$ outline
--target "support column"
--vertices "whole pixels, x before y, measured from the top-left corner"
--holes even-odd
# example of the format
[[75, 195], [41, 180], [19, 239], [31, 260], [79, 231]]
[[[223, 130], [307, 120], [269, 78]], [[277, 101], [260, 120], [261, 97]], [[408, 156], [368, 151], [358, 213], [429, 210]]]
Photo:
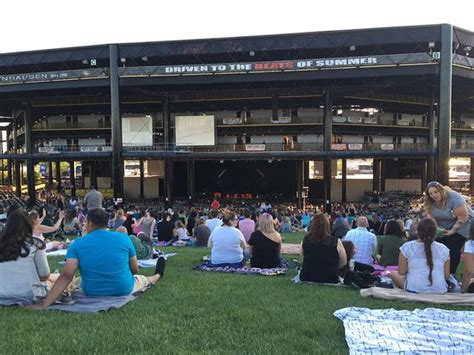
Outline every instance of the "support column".
[[304, 174], [304, 162], [299, 160], [300, 161], [296, 161], [296, 180], [297, 192], [296, 190], [297, 205], [298, 209], [304, 209], [303, 198]]
[[62, 190], [61, 177], [60, 161], [56, 161], [55, 163], [56, 167], [55, 166], [55, 171], [57, 186], [57, 191], [59, 192]]
[[172, 206], [172, 188], [173, 170], [173, 166], [172, 162], [168, 159], [165, 159], [165, 208], [168, 208]]
[[8, 176], [7, 182], [10, 187], [13, 183], [13, 165], [11, 160], [8, 160], [7, 165]]
[[385, 192], [386, 190], [386, 168], [387, 160], [385, 159], [381, 159], [380, 172], [380, 177], [381, 175], [380, 182], [380, 190], [381, 192]]
[[[436, 113], [434, 102], [434, 96], [432, 98], [427, 117], [428, 119], [429, 130], [428, 139], [428, 146], [431, 148], [435, 148], [435, 143], [434, 145], [435, 137]], [[433, 181], [437, 179], [435, 165], [435, 156], [429, 155], [427, 158], [427, 178], [428, 182]]]
[[474, 157], [471, 157], [470, 164], [470, 186], [471, 196], [474, 196]]
[[193, 160], [187, 162], [187, 179], [188, 177], [187, 183], [188, 197], [190, 200], [194, 199], [195, 189], [195, 161]]
[[165, 93], [163, 100], [163, 137], [165, 146], [165, 150], [171, 149], [170, 144], [170, 131], [169, 133], [170, 125], [170, 119], [169, 98], [167, 93]]
[[139, 192], [140, 199], [144, 199], [144, 161], [141, 159], [140, 159], [139, 163], [140, 173], [140, 177], [139, 182], [140, 194]]
[[272, 109], [272, 120], [277, 121], [278, 119], [278, 98], [275, 94], [274, 96], [273, 94], [272, 99], [271, 105]]
[[449, 164], [451, 145], [451, 131], [452, 89], [452, 52], [453, 32], [452, 25], [444, 24], [441, 27], [441, 57], [440, 64], [439, 87], [439, 121], [437, 133], [438, 133], [438, 181], [444, 185], [449, 185]]
[[70, 161], [69, 164], [70, 175], [71, 191], [71, 196], [76, 196], [76, 183], [75, 172], [75, 168], [74, 161]]
[[379, 193], [380, 191], [380, 160], [378, 159], [373, 159], [373, 184], [372, 189], [373, 193]]
[[428, 182], [427, 177], [428, 174], [427, 169], [427, 165], [428, 165], [426, 160], [422, 160], [421, 163], [421, 187], [420, 191], [423, 192]]
[[90, 181], [90, 186], [94, 186], [94, 187], [98, 188], [97, 183], [97, 175], [96, 166], [96, 162], [89, 162]]
[[[330, 94], [329, 92], [326, 92], [324, 97], [325, 101], [324, 108], [324, 152], [331, 152], [332, 134], [332, 104]], [[331, 213], [331, 187], [332, 169], [331, 158], [329, 157], [324, 159], [324, 173], [324, 184], [323, 182], [324, 190], [323, 194], [325, 210], [327, 213]]]
[[50, 161], [48, 163], [48, 181], [49, 189], [52, 190], [53, 186], [53, 163], [54, 162]]
[[110, 82], [111, 108], [111, 133], [112, 155], [112, 181], [114, 198], [123, 198], [123, 177], [124, 173], [122, 157], [122, 123], [120, 109], [120, 101], [118, 69], [118, 50], [117, 45], [110, 45], [109, 48]]
[[[21, 170], [20, 166], [21, 162], [20, 161], [16, 159], [14, 162], [15, 178], [15, 192], [18, 197], [22, 196], [21, 195]], [[18, 152], [18, 141], [17, 137], [18, 133], [18, 119], [16, 110], [13, 110], [12, 116], [13, 118], [13, 150], [16, 155]]]
[[342, 202], [347, 202], [347, 159], [343, 158], [345, 159], [342, 159], [342, 189], [341, 198]]
[[31, 107], [28, 103], [24, 109], [24, 122], [25, 134], [24, 132], [25, 142], [26, 154], [31, 155], [26, 160], [27, 170], [27, 184], [29, 200], [29, 204], [33, 205], [36, 200], [35, 178], [34, 169], [34, 162], [31, 156], [32, 152], [33, 153], [32, 123], [33, 121], [33, 112]]

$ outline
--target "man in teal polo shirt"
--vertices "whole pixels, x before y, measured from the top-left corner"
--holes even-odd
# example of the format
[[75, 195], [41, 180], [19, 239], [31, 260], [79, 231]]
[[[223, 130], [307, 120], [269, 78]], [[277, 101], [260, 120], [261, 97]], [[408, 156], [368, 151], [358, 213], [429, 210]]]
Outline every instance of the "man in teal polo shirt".
[[88, 213], [86, 221], [86, 229], [87, 235], [78, 239], [69, 247], [66, 257], [66, 266], [43, 303], [35, 308], [46, 308], [57, 300], [73, 279], [76, 272], [80, 270], [83, 292], [89, 296], [119, 296], [126, 295], [143, 290], [149, 286], [155, 284], [163, 277], [166, 261], [163, 256], [158, 257], [154, 276], [147, 277], [142, 275], [136, 275], [138, 271], [138, 263], [135, 250], [129, 237], [121, 233], [113, 232], [107, 230], [108, 217], [105, 211], [101, 209], [93, 209]]

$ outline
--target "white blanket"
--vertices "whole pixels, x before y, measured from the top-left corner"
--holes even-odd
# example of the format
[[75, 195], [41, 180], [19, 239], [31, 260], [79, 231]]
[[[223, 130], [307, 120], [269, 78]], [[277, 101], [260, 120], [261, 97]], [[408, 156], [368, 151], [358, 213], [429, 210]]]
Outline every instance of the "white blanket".
[[51, 251], [46, 253], [47, 256], [65, 256], [67, 253], [67, 249], [59, 249], [61, 250]]
[[[147, 259], [145, 260], [138, 260], [138, 266], [142, 268], [148, 268], [155, 267], [157, 259]], [[169, 254], [164, 254], [165, 258], [167, 259], [170, 257], [177, 255], [177, 253], [167, 253]]]
[[346, 340], [351, 354], [382, 353], [395, 353], [412, 354], [428, 352], [439, 354], [474, 354], [474, 312], [464, 311], [452, 311], [433, 308], [428, 308], [423, 310], [417, 309], [410, 311], [405, 310], [399, 311], [393, 309], [373, 310], [362, 308], [351, 307], [338, 310], [333, 314], [344, 323]]

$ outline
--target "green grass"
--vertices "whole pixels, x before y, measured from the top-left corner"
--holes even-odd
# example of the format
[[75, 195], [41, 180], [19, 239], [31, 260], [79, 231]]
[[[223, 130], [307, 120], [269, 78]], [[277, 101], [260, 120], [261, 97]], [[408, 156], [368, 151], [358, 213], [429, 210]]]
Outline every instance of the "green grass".
[[[427, 304], [394, 302], [360, 297], [357, 290], [307, 284], [294, 285], [291, 281], [294, 271], [285, 276], [269, 277], [205, 273], [191, 270], [209, 250], [196, 248], [165, 248], [165, 252], [175, 252], [179, 254], [169, 259], [164, 279], [137, 300], [120, 309], [94, 315], [71, 314], [54, 311], [36, 312], [14, 307], [2, 308], [0, 320], [0, 353], [111, 353], [191, 353], [200, 352], [220, 354], [225, 353], [347, 353], [348, 349], [344, 337], [343, 324], [332, 315], [335, 310], [350, 306], [405, 309], [433, 307]], [[50, 258], [51, 270], [63, 268], [57, 263], [61, 258]], [[145, 269], [144, 274], [151, 274], [153, 269]], [[442, 307], [449, 309], [462, 309], [459, 307]]]
[[295, 232], [291, 233], [285, 233], [281, 234], [284, 243], [299, 244], [301, 243], [305, 234], [305, 232]]

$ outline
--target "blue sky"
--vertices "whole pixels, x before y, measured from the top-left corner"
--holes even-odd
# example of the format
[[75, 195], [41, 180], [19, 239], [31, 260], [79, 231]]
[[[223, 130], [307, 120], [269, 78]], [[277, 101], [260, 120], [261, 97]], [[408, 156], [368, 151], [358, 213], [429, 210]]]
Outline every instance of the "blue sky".
[[355, 0], [270, 1], [262, 0], [212, 1], [208, 0], [167, 2], [158, 0], [126, 1], [84, 0], [75, 1], [64, 0], [18, 0], [2, 2], [0, 53], [108, 43], [135, 42], [237, 36], [378, 27], [448, 23], [474, 31], [474, 22], [471, 17], [474, 12], [474, 1], [437, 1], [397, 0], [393, 1]]

